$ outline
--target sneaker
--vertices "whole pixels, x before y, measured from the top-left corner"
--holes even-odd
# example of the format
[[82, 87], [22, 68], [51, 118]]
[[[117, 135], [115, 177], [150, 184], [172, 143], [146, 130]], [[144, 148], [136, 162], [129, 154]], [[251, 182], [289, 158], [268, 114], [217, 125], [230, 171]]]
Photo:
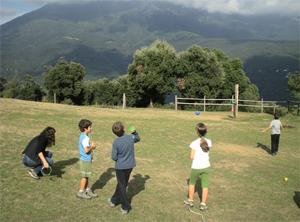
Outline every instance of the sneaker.
[[115, 207], [117, 205], [113, 203], [112, 202], [110, 197], [108, 200], [107, 200], [110, 207]]
[[93, 198], [95, 198], [99, 196], [91, 190], [89, 189], [87, 189], [86, 192], [87, 195]]
[[121, 206], [120, 210], [123, 215], [125, 215], [129, 213], [129, 210], [126, 210], [122, 209], [122, 208]]
[[79, 198], [86, 199], [90, 199], [93, 198], [85, 193], [87, 192], [80, 192], [80, 191], [75, 195]]
[[204, 203], [200, 203], [200, 205], [199, 209], [203, 211], [208, 209], [207, 205]]
[[33, 169], [30, 169], [28, 172], [28, 173], [32, 178], [36, 179], [40, 179], [40, 178]]
[[184, 200], [184, 204], [190, 206], [188, 207], [193, 207], [194, 206], [194, 202], [192, 200], [186, 199], [188, 200]]

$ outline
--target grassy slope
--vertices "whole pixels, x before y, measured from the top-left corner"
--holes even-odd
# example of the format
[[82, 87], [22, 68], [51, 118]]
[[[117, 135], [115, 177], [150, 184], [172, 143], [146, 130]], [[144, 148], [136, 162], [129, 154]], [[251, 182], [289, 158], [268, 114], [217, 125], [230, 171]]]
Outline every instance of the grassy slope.
[[[214, 147], [210, 154], [212, 165], [209, 194], [209, 211], [203, 215], [207, 221], [295, 221], [299, 219], [300, 212], [293, 200], [294, 191], [300, 191], [299, 160], [299, 146], [300, 120], [294, 117], [282, 118], [282, 123], [296, 126], [284, 130], [280, 143], [279, 155], [275, 157], [270, 156], [262, 149], [255, 147], [258, 142], [269, 146], [269, 133], [261, 133], [260, 129], [266, 127], [272, 119], [270, 115], [241, 113], [237, 120], [230, 119], [227, 113], [202, 113], [199, 117], [190, 112], [150, 109], [129, 109], [124, 111], [117, 109], [103, 109], [92, 107], [81, 107], [3, 99], [0, 99], [0, 115], [1, 183], [1, 221], [42, 221], [80, 221], [140, 221], [199, 221], [201, 217], [188, 212], [183, 205], [183, 200], [186, 196], [186, 178], [188, 177], [190, 165], [188, 144], [196, 138], [193, 127], [199, 121], [204, 121], [209, 127], [208, 137], [212, 139]], [[112, 169], [114, 163], [110, 160], [111, 144], [114, 138], [111, 132], [111, 124], [118, 119], [127, 124], [133, 124], [140, 133], [142, 140], [136, 147], [137, 166], [134, 170], [129, 185], [129, 195], [132, 199], [133, 212], [126, 216], [121, 216], [118, 209], [110, 209], [106, 203], [107, 198], [113, 193], [116, 183], [115, 175]], [[56, 163], [55, 176], [49, 177], [36, 181], [27, 176], [26, 170], [21, 163], [21, 151], [30, 139], [48, 125], [57, 128], [57, 144], [52, 149]], [[93, 121], [93, 133], [91, 137], [98, 144], [93, 165], [93, 177], [89, 181], [100, 197], [89, 201], [77, 200], [75, 196], [79, 185], [77, 140], [79, 134], [77, 125], [80, 118], [87, 118]], [[288, 182], [283, 181], [284, 175], [289, 178]]]

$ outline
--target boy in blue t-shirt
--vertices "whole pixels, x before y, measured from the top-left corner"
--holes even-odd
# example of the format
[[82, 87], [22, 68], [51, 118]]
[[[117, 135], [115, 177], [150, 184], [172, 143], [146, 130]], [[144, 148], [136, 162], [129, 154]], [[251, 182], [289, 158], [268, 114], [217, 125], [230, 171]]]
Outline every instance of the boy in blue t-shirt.
[[79, 191], [76, 196], [79, 198], [88, 199], [95, 197], [99, 196], [98, 195], [92, 192], [92, 191], [88, 186], [88, 180], [91, 175], [92, 155], [92, 151], [96, 148], [96, 144], [94, 143], [90, 144], [90, 139], [88, 135], [92, 132], [92, 122], [86, 119], [82, 119], [79, 123], [79, 128], [81, 132], [80, 136], [79, 137], [79, 145], [78, 145], [80, 156], [80, 168], [82, 179], [81, 177]]
[[126, 196], [126, 189], [132, 169], [136, 166], [134, 151], [134, 143], [139, 142], [140, 138], [138, 134], [135, 130], [129, 135], [125, 135], [124, 125], [120, 122], [115, 122], [112, 127], [113, 132], [118, 138], [113, 142], [112, 149], [112, 158], [115, 162], [115, 166], [117, 181], [118, 183], [116, 187], [115, 192], [112, 197], [108, 199], [108, 201], [111, 207], [121, 204], [121, 214], [127, 214], [131, 210], [131, 206]]

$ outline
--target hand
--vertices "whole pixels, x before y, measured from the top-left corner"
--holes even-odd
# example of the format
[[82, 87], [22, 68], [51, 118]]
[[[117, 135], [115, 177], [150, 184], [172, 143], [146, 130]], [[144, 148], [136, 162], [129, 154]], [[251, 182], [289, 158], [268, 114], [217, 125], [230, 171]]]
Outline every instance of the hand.
[[49, 168], [49, 165], [47, 161], [46, 160], [43, 164], [44, 169], [45, 168]]
[[94, 143], [92, 143], [91, 148], [94, 149], [96, 148], [96, 144]]

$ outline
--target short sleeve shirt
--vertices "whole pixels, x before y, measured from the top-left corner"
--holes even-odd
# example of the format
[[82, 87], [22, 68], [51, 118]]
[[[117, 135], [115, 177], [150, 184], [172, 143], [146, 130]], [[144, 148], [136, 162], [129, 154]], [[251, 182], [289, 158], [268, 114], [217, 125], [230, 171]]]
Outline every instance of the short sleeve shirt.
[[82, 133], [81, 132], [79, 139], [79, 145], [78, 145], [80, 156], [80, 160], [87, 161], [91, 161], [92, 157], [91, 153], [86, 153], [84, 148], [86, 147], [90, 147], [90, 139], [86, 134]]
[[281, 124], [280, 120], [276, 119], [274, 120], [272, 120], [270, 125], [271, 127], [271, 132], [272, 136], [274, 134], [280, 134], [281, 132], [281, 128], [280, 130]]
[[[209, 152], [203, 152], [202, 148], [200, 146], [200, 138], [198, 138], [191, 143], [189, 147], [195, 151], [194, 159], [193, 159], [191, 168], [194, 169], [202, 169], [210, 167], [209, 154]], [[210, 148], [212, 147], [212, 143], [210, 139], [203, 138], [205, 139], [207, 143]]]

